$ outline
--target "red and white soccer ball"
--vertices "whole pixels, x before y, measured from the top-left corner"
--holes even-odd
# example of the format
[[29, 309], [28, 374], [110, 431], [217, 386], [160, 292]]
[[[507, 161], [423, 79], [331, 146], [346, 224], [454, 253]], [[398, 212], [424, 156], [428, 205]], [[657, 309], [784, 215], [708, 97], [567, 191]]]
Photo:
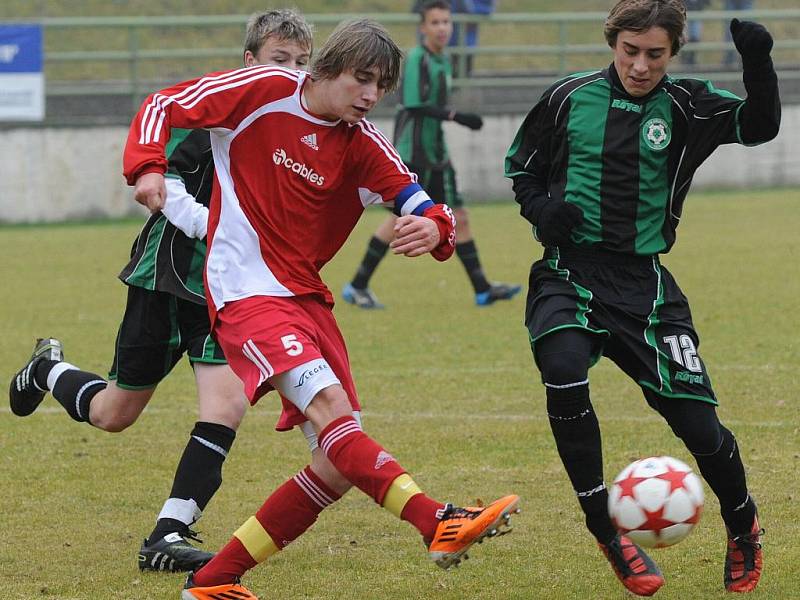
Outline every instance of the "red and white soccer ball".
[[608, 506], [610, 516], [617, 530], [639, 545], [649, 547], [664, 547], [673, 545], [685, 538], [699, 521], [704, 501], [702, 483], [689, 466], [675, 458], [660, 456], [646, 458], [633, 462], [619, 473], [609, 491]]

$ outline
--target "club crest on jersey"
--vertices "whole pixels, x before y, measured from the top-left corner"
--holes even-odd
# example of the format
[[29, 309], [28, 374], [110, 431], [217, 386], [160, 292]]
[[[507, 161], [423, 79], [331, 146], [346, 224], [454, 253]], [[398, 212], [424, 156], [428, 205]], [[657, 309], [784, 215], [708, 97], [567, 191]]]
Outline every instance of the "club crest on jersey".
[[661, 150], [667, 147], [671, 140], [671, 132], [667, 123], [664, 119], [658, 118], [652, 118], [644, 123], [642, 130], [643, 138], [648, 147], [654, 150]]
[[317, 137], [316, 132], [300, 137], [300, 141], [314, 150], [317, 151], [319, 150], [319, 146], [317, 144]]
[[320, 186], [324, 185], [325, 178], [317, 173], [311, 168], [302, 163], [296, 161], [287, 155], [286, 151], [282, 148], [277, 148], [273, 154], [273, 162], [278, 166], [283, 166], [287, 169], [313, 184]]

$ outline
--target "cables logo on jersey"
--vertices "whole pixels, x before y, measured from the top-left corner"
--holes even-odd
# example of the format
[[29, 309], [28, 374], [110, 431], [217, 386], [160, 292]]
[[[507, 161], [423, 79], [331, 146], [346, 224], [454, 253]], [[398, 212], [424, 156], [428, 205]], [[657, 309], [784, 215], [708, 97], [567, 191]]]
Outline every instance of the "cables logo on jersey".
[[280, 166], [282, 165], [286, 168], [312, 183], [321, 186], [324, 184], [324, 177], [320, 175], [304, 164], [298, 162], [287, 156], [286, 151], [282, 148], [277, 148], [273, 154], [273, 160], [276, 165]]

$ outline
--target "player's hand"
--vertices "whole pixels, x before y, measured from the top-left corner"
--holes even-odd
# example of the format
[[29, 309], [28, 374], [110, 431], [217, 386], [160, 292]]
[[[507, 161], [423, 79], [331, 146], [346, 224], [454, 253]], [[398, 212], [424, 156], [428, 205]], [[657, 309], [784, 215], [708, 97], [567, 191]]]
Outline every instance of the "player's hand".
[[479, 115], [471, 113], [456, 112], [453, 117], [453, 121], [459, 124], [467, 127], [473, 130], [480, 130], [483, 125], [483, 120]]
[[439, 245], [440, 237], [439, 230], [434, 220], [426, 217], [411, 215], [397, 218], [394, 230], [395, 239], [389, 244], [394, 254], [402, 254], [408, 257], [415, 257], [431, 252]]
[[164, 206], [167, 197], [164, 175], [160, 173], [150, 172], [139, 177], [136, 181], [134, 188], [134, 199], [141, 204], [147, 207], [151, 213], [155, 213], [161, 210]]
[[583, 213], [580, 208], [573, 204], [562, 200], [549, 200], [540, 213], [536, 224], [538, 237], [545, 245], [554, 246], [569, 244], [572, 230], [583, 222]]
[[734, 17], [730, 24], [730, 29], [733, 41], [737, 50], [742, 57], [743, 64], [748, 64], [759, 65], [768, 59], [773, 46], [773, 38], [766, 28], [761, 24], [749, 21], [740, 21]]

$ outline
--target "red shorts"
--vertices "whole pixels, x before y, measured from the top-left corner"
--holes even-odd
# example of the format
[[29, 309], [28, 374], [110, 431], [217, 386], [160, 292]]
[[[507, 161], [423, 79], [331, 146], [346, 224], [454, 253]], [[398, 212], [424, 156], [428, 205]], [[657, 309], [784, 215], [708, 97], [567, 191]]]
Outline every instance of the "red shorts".
[[[222, 348], [231, 368], [244, 383], [247, 397], [253, 405], [265, 394], [274, 389], [269, 382], [269, 378], [319, 358], [326, 360], [346, 392], [354, 411], [361, 410], [353, 381], [345, 343], [331, 310], [325, 302], [312, 296], [281, 297], [255, 296], [228, 303], [217, 313], [214, 328], [216, 340]], [[276, 426], [279, 431], [288, 430], [308, 420], [304, 414], [287, 399], [281, 396], [283, 409]]]

